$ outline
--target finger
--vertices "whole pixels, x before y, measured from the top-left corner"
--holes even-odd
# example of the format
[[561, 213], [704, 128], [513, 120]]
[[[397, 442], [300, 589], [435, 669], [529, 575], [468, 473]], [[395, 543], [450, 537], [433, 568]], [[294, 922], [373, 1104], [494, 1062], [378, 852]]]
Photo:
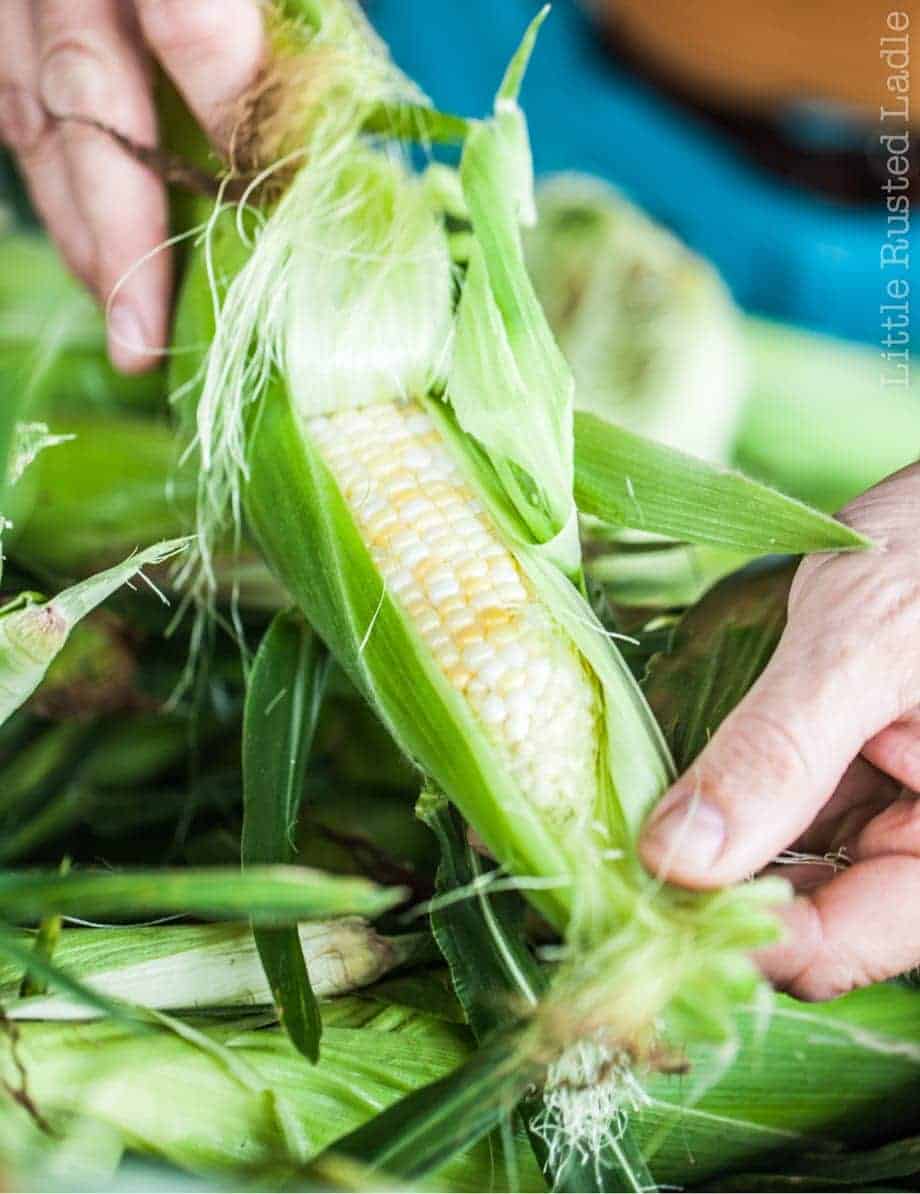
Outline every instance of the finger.
[[772, 661], [745, 699], [725, 720], [697, 761], [665, 797], [646, 826], [640, 844], [643, 860], [654, 873], [688, 887], [710, 888], [734, 882], [758, 870], [788, 844], [799, 838], [834, 792], [863, 743], [897, 716], [896, 698], [883, 667], [867, 666], [864, 653], [847, 651], [820, 627], [789, 627]]
[[234, 111], [239, 98], [256, 80], [264, 57], [264, 34], [261, 16], [254, 0], [138, 0], [138, 14], [145, 39], [182, 94], [194, 113], [216, 144], [224, 146], [229, 142]]
[[863, 758], [858, 756], [845, 773], [832, 797], [819, 812], [812, 823], [793, 845], [793, 849], [814, 854], [822, 854], [835, 851], [851, 843], [867, 823], [900, 795], [900, 785], [874, 767]]
[[920, 710], [914, 709], [884, 729], [864, 746], [862, 755], [878, 768], [913, 790], [920, 791]]
[[794, 863], [778, 863], [767, 868], [761, 874], [765, 876], [781, 878], [788, 882], [797, 894], [808, 892], [827, 883], [841, 869], [831, 861], [820, 860]]
[[104, 132], [73, 118], [97, 121], [144, 145], [156, 143], [155, 114], [139, 42], [126, 18], [127, 7], [118, 0], [45, 0], [38, 19], [40, 98], [57, 121], [76, 202], [87, 222], [95, 247], [94, 289], [108, 308], [109, 353], [116, 366], [127, 371], [138, 371], [153, 365], [166, 340], [170, 271], [168, 253], [155, 251], [167, 239], [167, 213], [164, 189], [151, 173]]
[[850, 848], [851, 857], [857, 860], [867, 860], [897, 854], [907, 854], [920, 858], [920, 799], [913, 797], [905, 797], [890, 804], [866, 824]]
[[920, 920], [915, 913], [920, 894], [920, 859], [907, 855], [891, 855], [858, 863], [807, 895], [799, 897], [783, 912], [787, 937], [780, 943], [759, 952], [756, 959], [767, 977], [777, 986], [804, 1000], [830, 1000], [852, 989], [895, 976], [920, 962]]
[[[800, 856], [793, 851], [781, 853], [774, 864], [762, 873], [786, 878], [796, 891], [807, 890], [827, 881], [838, 871], [851, 862], [898, 854], [910, 854], [920, 859], [920, 801], [914, 797], [895, 798], [883, 788], [885, 795], [874, 793], [871, 799], [849, 806], [838, 819], [832, 836], [822, 844], [827, 857], [808, 857], [820, 851], [810, 830], [796, 845], [802, 847]], [[837, 802], [843, 788], [849, 798], [860, 789], [854, 781], [847, 785], [846, 778], [830, 803]], [[873, 770], [863, 763], [867, 771]]]
[[34, 207], [61, 251], [70, 268], [86, 283], [92, 277], [94, 266], [94, 246], [87, 227], [76, 208], [62, 147], [53, 124], [48, 119], [38, 97], [37, 54], [31, 0], [6, 0], [0, 7], [0, 44], [5, 50], [0, 56], [0, 139], [15, 153]]

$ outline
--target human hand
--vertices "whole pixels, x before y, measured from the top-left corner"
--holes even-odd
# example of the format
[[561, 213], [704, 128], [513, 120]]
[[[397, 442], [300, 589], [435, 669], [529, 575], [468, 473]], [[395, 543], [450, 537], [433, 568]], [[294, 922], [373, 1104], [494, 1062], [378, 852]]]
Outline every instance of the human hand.
[[853, 864], [837, 873], [823, 864], [783, 865], [776, 872], [791, 880], [798, 896], [784, 911], [786, 939], [758, 955], [762, 970], [777, 985], [804, 999], [828, 999], [859, 986], [898, 974], [920, 962], [920, 801], [901, 789], [920, 790], [920, 464], [900, 472], [853, 502], [840, 517], [877, 545], [864, 553], [810, 556], [799, 567], [790, 593], [787, 627], [772, 660], [747, 696], [722, 724], [696, 762], [662, 800], [644, 829], [639, 851], [650, 870], [679, 885], [704, 890], [743, 879], [770, 863], [784, 847], [819, 855], [842, 847]]
[[16, 155], [37, 210], [73, 272], [107, 305], [108, 352], [115, 366], [129, 373], [150, 368], [167, 342], [171, 280], [169, 253], [157, 250], [167, 238], [167, 204], [163, 185], [104, 132], [64, 116], [98, 121], [144, 147], [156, 144], [156, 119], [151, 88], [151, 58], [159, 61], [215, 143], [221, 146], [228, 135], [227, 116], [242, 93], [254, 82], [263, 58], [263, 28], [256, 0], [0, 0], [0, 138]]

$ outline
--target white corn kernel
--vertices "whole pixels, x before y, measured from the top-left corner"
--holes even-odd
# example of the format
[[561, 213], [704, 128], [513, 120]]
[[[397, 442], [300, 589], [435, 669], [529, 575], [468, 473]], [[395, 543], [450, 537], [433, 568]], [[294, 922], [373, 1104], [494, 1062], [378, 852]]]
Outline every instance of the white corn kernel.
[[598, 745], [598, 702], [595, 688], [576, 650], [554, 621], [462, 475], [429, 415], [414, 404], [393, 402], [312, 418], [307, 426], [348, 502], [392, 597], [403, 606], [449, 683], [463, 696], [501, 760], [525, 796], [558, 825], [591, 816]]

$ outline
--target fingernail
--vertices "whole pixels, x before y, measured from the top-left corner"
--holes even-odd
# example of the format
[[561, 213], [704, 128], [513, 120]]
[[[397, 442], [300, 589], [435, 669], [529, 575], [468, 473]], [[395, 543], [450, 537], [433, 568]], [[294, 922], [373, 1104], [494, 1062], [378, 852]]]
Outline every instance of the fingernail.
[[133, 363], [133, 358], [148, 355], [149, 346], [143, 321], [135, 307], [129, 303], [123, 301], [115, 303], [108, 317], [108, 346], [110, 359], [116, 366]]
[[15, 151], [27, 151], [36, 145], [45, 127], [45, 115], [42, 108], [34, 97], [25, 89], [15, 86], [8, 86], [0, 89], [0, 132], [7, 145]]
[[692, 795], [687, 795], [652, 819], [642, 836], [643, 853], [655, 855], [655, 861], [669, 870], [673, 861], [680, 860], [680, 869], [702, 870], [713, 864], [721, 852], [725, 839], [725, 822], [720, 810], [713, 805]]

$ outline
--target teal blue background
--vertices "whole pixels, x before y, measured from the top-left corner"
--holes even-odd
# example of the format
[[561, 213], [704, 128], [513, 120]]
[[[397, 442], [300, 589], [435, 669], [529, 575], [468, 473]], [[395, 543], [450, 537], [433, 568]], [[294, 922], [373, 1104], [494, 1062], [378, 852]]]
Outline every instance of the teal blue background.
[[[885, 235], [884, 213], [846, 207], [785, 185], [741, 156], [709, 128], [615, 66], [576, 0], [557, 0], [541, 32], [522, 98], [530, 121], [536, 171], [581, 170], [607, 178], [718, 266], [740, 302], [749, 309], [875, 344], [879, 343], [879, 308], [887, 279], [879, 267], [879, 249]], [[530, 0], [368, 0], [368, 12], [398, 61], [439, 106], [473, 116], [487, 112], [506, 62], [540, 5]]]

